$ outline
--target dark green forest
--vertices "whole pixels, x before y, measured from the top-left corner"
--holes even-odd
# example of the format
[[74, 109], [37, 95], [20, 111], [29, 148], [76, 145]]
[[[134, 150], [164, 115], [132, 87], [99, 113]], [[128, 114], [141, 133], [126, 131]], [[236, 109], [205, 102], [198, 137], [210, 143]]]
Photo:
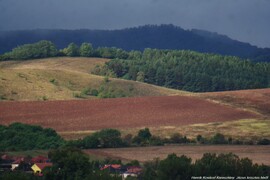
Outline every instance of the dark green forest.
[[108, 75], [113, 73], [116, 77], [132, 80], [144, 82], [161, 86], [195, 92], [202, 92], [219, 91], [232, 90], [247, 89], [266, 88], [270, 87], [270, 63], [255, 63], [248, 60], [244, 60], [233, 56], [224, 56], [213, 54], [200, 53], [192, 51], [164, 50], [150, 49], [145, 49], [143, 53], [136, 51], [129, 52], [128, 60], [115, 59], [110, 61], [103, 67], [97, 67], [93, 73], [104, 75]]

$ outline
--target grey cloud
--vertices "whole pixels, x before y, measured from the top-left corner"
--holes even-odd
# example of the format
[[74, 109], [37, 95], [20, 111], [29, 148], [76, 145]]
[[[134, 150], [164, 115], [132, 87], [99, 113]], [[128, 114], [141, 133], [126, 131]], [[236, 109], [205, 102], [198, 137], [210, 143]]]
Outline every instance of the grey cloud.
[[268, 35], [270, 31], [270, 23], [268, 22], [270, 18], [270, 0], [168, 0], [170, 1], [161, 0], [75, 0], [0, 0], [0, 30], [29, 29], [43, 28], [56, 29], [78, 29], [82, 28], [97, 29], [117, 29], [147, 24], [166, 24], [171, 23], [182, 27], [186, 29], [196, 28], [197, 29], [203, 29], [228, 35], [232, 38], [263, 47], [270, 47], [270, 39]]

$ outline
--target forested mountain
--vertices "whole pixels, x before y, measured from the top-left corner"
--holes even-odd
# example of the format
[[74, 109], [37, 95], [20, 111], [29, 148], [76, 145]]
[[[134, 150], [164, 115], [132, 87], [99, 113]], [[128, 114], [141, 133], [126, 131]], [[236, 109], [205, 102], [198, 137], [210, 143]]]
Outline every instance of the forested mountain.
[[226, 36], [200, 30], [187, 30], [171, 25], [147, 25], [134, 28], [130, 28], [119, 30], [32, 30], [0, 32], [0, 54], [11, 50], [19, 45], [33, 43], [42, 40], [48, 40], [53, 42], [58, 48], [62, 49], [72, 42], [76, 44], [80, 44], [83, 42], [91, 42], [94, 47], [114, 47], [121, 48], [125, 50], [138, 50], [142, 51], [146, 48], [168, 49], [183, 50], [192, 50], [200, 52], [213, 53], [224, 55], [232, 55], [246, 58], [250, 58], [256, 61], [270, 61], [270, 48], [258, 48], [249, 44], [230, 39]]

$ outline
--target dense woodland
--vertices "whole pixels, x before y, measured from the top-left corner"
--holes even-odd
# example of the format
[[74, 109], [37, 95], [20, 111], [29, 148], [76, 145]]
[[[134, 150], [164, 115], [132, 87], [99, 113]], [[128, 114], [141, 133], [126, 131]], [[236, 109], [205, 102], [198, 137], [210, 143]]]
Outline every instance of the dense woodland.
[[170, 50], [146, 49], [142, 52], [138, 51], [130, 51], [128, 52], [118, 48], [114, 48], [102, 47], [94, 49], [91, 43], [83, 43], [79, 46], [74, 43], [69, 44], [65, 49], [58, 50], [52, 42], [48, 41], [41, 41], [34, 44], [28, 44], [15, 48], [11, 51], [0, 56], [0, 60], [23, 60], [40, 58], [62, 56], [79, 57], [100, 57], [113, 59], [102, 67], [98, 66], [91, 72], [95, 74], [122, 78], [132, 80], [183, 90], [195, 92], [203, 92], [248, 89], [265, 88], [270, 87], [270, 64], [265, 62], [257, 63], [239, 58], [234, 56], [223, 56], [215, 54], [208, 54], [185, 50]]
[[202, 30], [187, 30], [171, 25], [147, 25], [134, 28], [130, 28], [119, 30], [88, 30], [84, 29], [80, 30], [35, 30], [13, 31], [0, 32], [0, 53], [4, 53], [9, 51], [19, 45], [34, 43], [45, 39], [53, 42], [58, 48], [62, 49], [72, 42], [79, 44], [86, 42], [91, 42], [95, 48], [100, 47], [117, 47], [128, 51], [133, 50], [137, 50], [142, 51], [146, 48], [168, 49], [177, 50], [191, 50], [206, 53], [215, 53], [225, 55], [229, 55], [238, 56], [244, 58], [249, 58], [255, 61], [269, 61], [270, 53], [270, 48], [261, 48], [245, 43], [230, 39], [226, 36]]
[[118, 59], [112, 60], [106, 64], [106, 66], [101, 68], [97, 67], [95, 73], [105, 75], [114, 74], [118, 77], [126, 79], [139, 81], [157, 85], [178, 89], [196, 92], [218, 91], [246, 89], [265, 88], [270, 87], [270, 63], [254, 63], [250, 61], [231, 56], [224, 56], [212, 54], [199, 53], [191, 51], [163, 50], [151, 49], [146, 49], [143, 53], [133, 51], [129, 53], [129, 60], [120, 60]]
[[0, 151], [18, 151], [36, 149], [48, 149], [57, 148], [63, 145], [64, 144], [64, 140], [52, 129], [48, 128], [43, 128], [39, 126], [29, 125], [18, 123], [13, 123], [12, 125], [6, 126], [0, 125]]

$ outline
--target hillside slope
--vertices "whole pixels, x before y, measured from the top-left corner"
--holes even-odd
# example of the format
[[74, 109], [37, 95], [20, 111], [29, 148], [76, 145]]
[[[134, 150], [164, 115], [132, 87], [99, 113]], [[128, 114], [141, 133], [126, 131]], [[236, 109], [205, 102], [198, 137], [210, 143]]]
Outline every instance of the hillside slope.
[[90, 89], [98, 90], [101, 88], [106, 89], [102, 92], [108, 92], [114, 95], [122, 97], [145, 96], [158, 96], [167, 95], [188, 94], [187, 92], [179, 91], [137, 82], [111, 78], [106, 83], [103, 77], [90, 74], [91, 70], [97, 65], [103, 64], [108, 61], [107, 59], [91, 58], [64, 58], [51, 58], [39, 60], [19, 61], [14, 61], [0, 62], [0, 99], [5, 100], [63, 100], [82, 98], [96, 98], [96, 96], [88, 95], [84, 93]]
[[270, 116], [270, 88], [265, 89], [247, 90], [231, 91], [219, 92], [203, 93], [199, 94], [200, 97], [205, 98], [209, 100], [229, 105], [237, 108], [241, 107], [242, 108], [248, 109], [251, 111], [255, 111], [269, 118]]

